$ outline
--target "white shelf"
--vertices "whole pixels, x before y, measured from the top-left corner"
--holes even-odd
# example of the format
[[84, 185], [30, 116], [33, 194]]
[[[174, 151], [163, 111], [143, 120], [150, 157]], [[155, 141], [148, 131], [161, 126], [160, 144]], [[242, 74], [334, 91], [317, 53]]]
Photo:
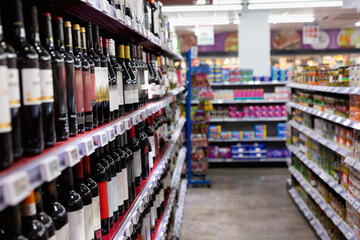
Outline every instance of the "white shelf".
[[248, 82], [226, 82], [216, 83], [212, 82], [211, 81], [210, 86], [261, 86], [286, 85], [287, 82], [285, 81], [274, 81], [268, 82], [254, 81], [250, 81]]
[[181, 230], [183, 217], [184, 211], [185, 202], [187, 187], [187, 180], [185, 179], [183, 179], [181, 183], [180, 191], [179, 195], [179, 199], [177, 205], [177, 209], [175, 215], [175, 220], [173, 232], [173, 237], [174, 235], [175, 239], [180, 239]]
[[338, 215], [327, 203], [317, 190], [313, 188], [295, 168], [291, 167], [289, 169], [290, 172], [294, 177], [300, 184], [307, 193], [325, 213], [328, 217], [333, 223], [342, 233], [348, 240], [355, 240], [359, 239], [354, 235], [354, 233], [351, 229]]
[[262, 117], [264, 118], [214, 118], [210, 119], [210, 122], [269, 122], [273, 121], [274, 122], [285, 121], [288, 119], [285, 117], [276, 117], [268, 118]]
[[[213, 104], [245, 104], [251, 103], [253, 104], [258, 103], [269, 104], [282, 103], [286, 103], [289, 101], [287, 100], [280, 100], [272, 99], [268, 100], [260, 99], [249, 99], [247, 100], [211, 100], [210, 102]], [[192, 99], [191, 104], [199, 104], [199, 100], [193, 100]]]
[[327, 113], [316, 109], [304, 106], [301, 105], [293, 102], [290, 102], [286, 104], [289, 106], [295, 108], [308, 113], [315, 116], [322, 118], [335, 123], [340, 124], [346, 127], [352, 128], [358, 130], [360, 130], [360, 122], [352, 121], [347, 118], [345, 118], [332, 114]]
[[292, 88], [306, 90], [311, 91], [315, 91], [331, 93], [342, 94], [346, 95], [353, 94], [359, 95], [360, 93], [360, 88], [350, 87], [346, 87], [326, 86], [312, 85], [306, 84], [292, 83], [288, 83], [287, 86]]
[[173, 89], [167, 91], [167, 94], [170, 96], [174, 96], [178, 95], [178, 94], [183, 92], [185, 89], [184, 85], [183, 87], [182, 85], [181, 87]]
[[178, 121], [176, 128], [175, 128], [173, 133], [171, 139], [173, 142], [176, 142], [182, 132], [182, 130], [185, 124], [186, 120], [184, 117], [181, 117]]
[[245, 163], [252, 162], [286, 162], [290, 159], [288, 158], [260, 158], [262, 159], [256, 158], [241, 159], [223, 158], [208, 158], [209, 163], [225, 163], [234, 162], [232, 163], [239, 162], [247, 162]]
[[187, 150], [186, 147], [182, 147], [180, 150], [176, 163], [173, 174], [173, 177], [171, 183], [171, 188], [178, 188], [178, 185], [180, 181], [181, 173], [182, 172], [184, 163], [186, 158], [186, 154]]
[[312, 139], [320, 143], [328, 148], [344, 157], [350, 156], [351, 155], [351, 151], [345, 148], [338, 145], [330, 140], [326, 139], [325, 138], [321, 136], [313, 130], [303, 125], [301, 125], [295, 121], [293, 120], [292, 120], [288, 122], [289, 125], [294, 128], [303, 133]]
[[225, 142], [234, 142], [232, 143], [241, 142], [282, 142], [286, 141], [286, 138], [272, 137], [269, 137], [265, 138], [261, 138], [243, 139], [208, 139], [208, 141], [209, 143], [214, 142], [214, 143]]
[[109, 123], [82, 134], [78, 134], [76, 138], [70, 138], [66, 141], [57, 143], [56, 146], [45, 150], [42, 154], [22, 159], [18, 162], [15, 162], [10, 168], [3, 170], [0, 174], [0, 211], [8, 206], [17, 204], [29, 195], [31, 189], [38, 187], [43, 183], [54, 179], [61, 174], [61, 171], [78, 163], [82, 157], [91, 155], [98, 146], [107, 144], [109, 138], [113, 138], [124, 133], [124, 131], [130, 128], [167, 105], [173, 101], [173, 96], [162, 99], [157, 102], [151, 103], [127, 115], [114, 120]]
[[327, 233], [320, 222], [319, 221], [313, 214], [301, 197], [299, 195], [297, 191], [293, 188], [289, 190], [289, 194], [293, 199], [294, 201], [315, 231], [321, 240], [330, 240], [330, 239]]

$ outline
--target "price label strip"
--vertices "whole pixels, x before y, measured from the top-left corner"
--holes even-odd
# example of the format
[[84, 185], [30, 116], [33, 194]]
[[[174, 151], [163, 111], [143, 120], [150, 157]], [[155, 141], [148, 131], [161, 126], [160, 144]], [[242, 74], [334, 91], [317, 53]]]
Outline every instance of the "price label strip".
[[60, 166], [58, 157], [57, 156], [53, 156], [53, 157], [48, 158], [43, 161], [40, 167], [42, 181], [50, 182], [61, 174]]
[[13, 174], [9, 177], [6, 180], [3, 187], [3, 194], [5, 203], [9, 204], [10, 205], [16, 205], [29, 195], [31, 190], [30, 185], [28, 174], [25, 172], [21, 172], [19, 173]]
[[77, 164], [80, 160], [79, 151], [77, 146], [71, 146], [73, 147], [69, 147], [66, 151], [65, 149], [64, 155], [65, 163], [67, 167], [72, 167]]
[[85, 156], [90, 156], [93, 152], [94, 154], [95, 149], [93, 141], [91, 138], [88, 138], [81, 142], [82, 155], [83, 154]]

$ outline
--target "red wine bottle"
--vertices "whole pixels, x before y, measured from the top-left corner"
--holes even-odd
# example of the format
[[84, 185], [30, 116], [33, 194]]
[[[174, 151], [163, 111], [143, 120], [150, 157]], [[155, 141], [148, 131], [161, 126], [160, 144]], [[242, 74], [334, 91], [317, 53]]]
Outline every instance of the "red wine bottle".
[[41, 100], [41, 89], [39, 63], [39, 57], [36, 51], [26, 40], [26, 34], [25, 34], [21, 0], [16, 0], [12, 1], [1, 1], [1, 8], [3, 15], [3, 19], [6, 19], [7, 24], [4, 24], [5, 39], [13, 45], [18, 57], [18, 68], [20, 77], [21, 108], [21, 120], [22, 143], [24, 151], [24, 154], [31, 155], [38, 154], [43, 151], [44, 146]]
[[101, 221], [101, 230], [99, 234], [98, 230], [95, 234], [95, 239], [101, 239], [102, 233], [104, 233], [108, 232], [110, 227], [109, 212], [107, 188], [107, 170], [101, 163], [100, 153], [99, 155], [100, 150], [98, 147], [92, 155], [90, 155], [91, 173], [92, 178], [95, 180], [98, 186], [99, 190], [100, 213]]
[[28, 240], [27, 238], [22, 235], [21, 229], [22, 227], [21, 218], [19, 205], [14, 205], [16, 206], [10, 206], [3, 210], [0, 214], [0, 223], [1, 227], [0, 236], [1, 239], [22, 240]]
[[125, 56], [129, 63], [130, 69], [132, 70], [134, 78], [133, 77], [132, 84], [133, 84], [132, 88], [133, 106], [134, 110], [137, 110], [139, 107], [139, 88], [138, 81], [139, 83], [138, 69], [138, 65], [134, 58], [131, 58], [131, 55], [130, 55], [133, 48], [130, 48], [134, 45], [126, 45], [125, 48]]
[[94, 239], [101, 239], [101, 218], [100, 205], [99, 192], [99, 188], [96, 182], [92, 179], [91, 175], [90, 158], [92, 157], [86, 156], [83, 159], [84, 182], [89, 189], [90, 189], [92, 196], [93, 216], [93, 229]]
[[61, 204], [65, 207], [67, 211], [69, 227], [70, 237], [69, 239], [85, 239], [85, 234], [84, 213], [83, 204], [81, 196], [74, 190], [72, 167], [68, 167], [64, 170], [59, 178], [57, 190], [59, 191], [60, 195], [59, 199]]
[[[85, 130], [92, 130], [93, 126], [92, 106], [91, 95], [91, 72], [90, 65], [88, 61], [83, 55], [83, 46], [85, 46], [85, 40], [82, 44], [81, 37], [81, 30], [79, 25], [78, 24], [74, 24], [73, 28], [74, 44], [74, 54], [80, 59], [82, 68], [82, 81], [83, 91], [82, 96], [78, 97], [82, 97], [83, 101], [84, 110], [85, 124]], [[85, 29], [83, 29], [84, 33], [82, 34], [85, 34]]]
[[55, 226], [53, 221], [51, 217], [46, 213], [44, 211], [43, 203], [41, 185], [34, 190], [36, 206], [37, 218], [45, 227], [47, 231], [49, 240], [54, 240], [56, 239], [55, 232]]
[[125, 48], [122, 44], [118, 46], [118, 60], [123, 69], [123, 79], [124, 99], [124, 111], [127, 112], [133, 111], [133, 94], [132, 90], [133, 86], [132, 83], [134, 76], [130, 66], [128, 62], [125, 58]]
[[55, 49], [59, 51], [63, 57], [65, 62], [65, 69], [67, 104], [68, 113], [69, 129], [69, 136], [76, 136], [78, 131], [77, 124], [77, 118], [76, 99], [75, 95], [76, 87], [75, 79], [74, 58], [72, 52], [72, 46], [71, 29], [67, 28], [66, 34], [66, 38], [64, 40], [64, 25], [62, 17], [55, 17], [53, 21], [54, 31], [54, 35]]
[[50, 182], [45, 182], [42, 186], [42, 191], [43, 199], [45, 199], [44, 204], [44, 209], [47, 214], [51, 217], [54, 223], [55, 227], [55, 231], [56, 239], [68, 239], [70, 234], [69, 229], [68, 218], [67, 213], [65, 207], [58, 202], [58, 195], [56, 185], [56, 180], [54, 180]]
[[64, 140], [68, 139], [69, 135], [68, 115], [67, 106], [66, 85], [65, 66], [65, 62], [62, 56], [59, 51], [55, 50], [54, 45], [53, 34], [51, 20], [51, 15], [48, 13], [43, 13], [41, 17], [41, 40], [43, 45], [49, 52], [51, 56], [52, 62], [52, 73], [54, 86], [54, 90], [55, 104], [54, 102], [55, 110], [55, 121], [57, 140]]
[[127, 170], [128, 165], [131, 160], [130, 156], [126, 151], [125, 146], [125, 142], [124, 140], [125, 136], [125, 132], [123, 135], [119, 136], [119, 146], [120, 148], [124, 154], [124, 158], [122, 161], [122, 178], [121, 182], [122, 182], [123, 198], [124, 211], [126, 211], [129, 207], [129, 201], [130, 203], [129, 196], [129, 191], [131, 183], [128, 182], [128, 168]]
[[129, 149], [132, 147], [130, 145], [131, 141], [129, 141], [130, 136], [128, 132], [131, 130], [127, 130], [129, 131], [125, 131], [124, 136], [123, 134], [124, 140], [124, 149], [127, 154], [128, 154], [127, 169], [128, 180], [129, 200], [129, 204], [134, 200], [136, 196], [135, 187], [135, 183], [134, 166], [134, 158], [133, 151]]
[[106, 55], [105, 57], [104, 52], [103, 38], [101, 37], [99, 37], [100, 47], [100, 52], [99, 57], [100, 56], [102, 64], [103, 76], [103, 85], [102, 85], [104, 97], [105, 98], [104, 105], [104, 122], [109, 122], [110, 120], [110, 105], [109, 86], [109, 79], [111, 79], [109, 71]]
[[31, 240], [47, 240], [48, 238], [48, 233], [45, 227], [37, 218], [37, 214], [35, 200], [34, 190], [31, 190], [30, 195], [20, 203], [20, 206], [22, 218], [22, 230], [24, 235]]
[[155, 150], [155, 130], [152, 124], [152, 116], [149, 116], [146, 120], [147, 124], [146, 129], [146, 133], [147, 133], [150, 146], [149, 153], [149, 170], [150, 172], [153, 168], [153, 165], [155, 161], [155, 155], [156, 157]]
[[[116, 95], [116, 82], [117, 82], [116, 78], [116, 74], [112, 66], [109, 54], [109, 39], [104, 38], [106, 39], [103, 39], [103, 53], [107, 60], [108, 71], [107, 72], [108, 81], [109, 95], [109, 102], [110, 120], [113, 120], [115, 116], [115, 110], [117, 107]], [[118, 116], [118, 112], [117, 110], [116, 117], [117, 118]]]
[[74, 190], [78, 193], [79, 193], [82, 199], [83, 205], [84, 216], [85, 238], [86, 239], [92, 239], [94, 236], [93, 232], [94, 230], [93, 220], [94, 216], [93, 217], [92, 195], [90, 190], [84, 183], [83, 164], [83, 160], [81, 159], [79, 163], [75, 165], [72, 169], [73, 170], [74, 182]]
[[145, 126], [144, 122], [140, 122], [136, 127], [136, 129], [137, 137], [140, 143], [141, 155], [141, 179], [144, 180], [149, 176], [149, 154], [150, 144], [148, 138], [148, 136], [145, 131]]
[[135, 177], [135, 182], [136, 186], [139, 186], [141, 181], [141, 154], [140, 143], [136, 136], [135, 126], [131, 126], [133, 127], [129, 130], [129, 141], [130, 149], [132, 150], [133, 154], [134, 162], [134, 166], [133, 173]]
[[29, 19], [25, 23], [27, 39], [30, 44], [34, 47], [37, 52], [39, 56], [41, 89], [41, 99], [43, 127], [45, 147], [49, 147], [53, 146], [56, 140], [55, 116], [54, 109], [54, 93], [53, 80], [52, 61], [51, 56], [47, 49], [41, 45], [40, 40], [38, 18], [37, 8], [33, 6], [24, 5], [24, 11], [25, 19]]
[[115, 106], [114, 115], [116, 118], [116, 115], [121, 116], [125, 115], [124, 114], [124, 100], [123, 79], [123, 69], [119, 63], [116, 59], [115, 48], [115, 42], [112, 38], [109, 41], [109, 50], [110, 60], [113, 68], [116, 74], [116, 88], [115, 93], [116, 91], [115, 97], [117, 104], [117, 106]]
[[117, 188], [113, 186], [116, 184], [116, 167], [114, 159], [110, 153], [109, 148], [109, 144], [106, 144], [103, 149], [104, 149], [104, 156], [107, 163], [108, 161], [111, 178], [108, 186], [108, 190], [111, 189], [108, 191], [109, 209], [109, 213], [111, 210], [110, 217], [110, 227], [112, 227], [114, 222], [115, 222], [115, 218], [117, 213], [117, 203], [115, 198], [115, 194], [117, 197], [116, 189]]
[[[120, 217], [123, 214], [124, 210], [124, 200], [125, 202], [124, 193], [124, 186], [125, 186], [123, 182], [124, 180], [124, 174], [125, 170], [123, 171], [124, 168], [126, 168], [126, 155], [124, 151], [120, 148], [121, 136], [117, 135], [114, 142], [113, 146], [113, 150], [119, 155], [118, 161], [116, 161], [116, 169], [117, 189], [117, 199], [118, 213]], [[126, 187], [127, 189], [127, 184]]]

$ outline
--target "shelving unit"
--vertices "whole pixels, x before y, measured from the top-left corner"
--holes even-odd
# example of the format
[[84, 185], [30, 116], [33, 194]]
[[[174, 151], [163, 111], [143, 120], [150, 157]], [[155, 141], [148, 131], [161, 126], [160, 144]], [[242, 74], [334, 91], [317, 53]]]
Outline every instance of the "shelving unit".
[[214, 118], [210, 119], [210, 122], [274, 122], [285, 121], [288, 119], [285, 117], [275, 117], [271, 118]]
[[180, 239], [181, 229], [183, 219], [185, 200], [187, 188], [187, 180], [185, 179], [183, 180], [182, 180], [180, 189], [179, 198], [177, 206], [177, 210], [175, 216], [175, 221], [173, 233], [174, 240], [176, 240]]
[[[248, 100], [211, 100], [210, 102], [213, 104], [259, 104], [263, 103], [261, 104], [282, 103], [286, 103], [289, 101], [287, 100], [276, 100], [270, 99], [272, 100], [256, 99], [250, 99]], [[197, 100], [193, 100], [192, 99], [191, 104], [199, 104], [199, 101]]]
[[285, 142], [286, 140], [286, 138], [272, 137], [268, 137], [266, 138], [261, 138], [243, 139], [208, 139], [209, 143], [224, 142], [230, 142], [234, 143], [239, 142]]
[[346, 95], [353, 94], [359, 95], [360, 93], [360, 88], [342, 87], [323, 86], [315, 85], [302, 84], [294, 83], [290, 83], [286, 85], [291, 88], [300, 89], [310, 91], [314, 91], [331, 93], [342, 94]]
[[247, 82], [231, 82], [213, 83], [215, 82], [210, 83], [210, 86], [215, 87], [220, 86], [218, 87], [229, 86], [250, 86], [254, 85], [257, 86], [263, 86], [282, 85], [286, 85], [286, 82], [278, 81], [265, 82], [255, 81], [251, 81]]
[[214, 159], [209, 159], [209, 162], [212, 163], [224, 163], [241, 162], [286, 162], [290, 159], [286, 158], [266, 158], [260, 159], [256, 158], [252, 159], [241, 159], [223, 158], [212, 158]]

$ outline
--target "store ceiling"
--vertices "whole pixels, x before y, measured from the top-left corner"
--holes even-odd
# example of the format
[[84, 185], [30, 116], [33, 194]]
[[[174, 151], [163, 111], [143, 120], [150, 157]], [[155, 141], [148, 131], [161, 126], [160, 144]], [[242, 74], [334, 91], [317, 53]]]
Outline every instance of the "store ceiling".
[[[289, 15], [312, 15], [315, 17], [315, 21], [318, 22], [321, 29], [342, 28], [355, 28], [355, 22], [360, 21], [360, 15], [356, 9], [343, 9], [340, 7], [322, 7], [320, 8], [287, 9], [273, 9], [269, 10], [269, 16]], [[213, 12], [215, 11], [197, 12], [169, 12], [165, 14], [169, 16], [171, 23], [171, 19], [202, 18], [227, 18], [230, 20], [230, 24], [224, 25], [214, 25], [215, 32], [226, 32], [237, 31], [237, 24], [232, 23], [233, 19], [239, 18], [239, 14], [244, 11], [257, 11], [255, 10], [243, 10], [237, 11], [221, 11]], [[300, 30], [305, 23], [280, 23], [276, 24], [270, 24], [272, 30], [293, 29]], [[179, 5], [192, 5], [197, 1], [191, 0], [162, 0], [164, 6]], [[178, 33], [193, 32], [196, 26], [176, 26], [176, 30]], [[213, 0], [207, 0], [207, 5], [211, 1], [210, 5]], [[221, 3], [224, 0], [217, 0]]]

